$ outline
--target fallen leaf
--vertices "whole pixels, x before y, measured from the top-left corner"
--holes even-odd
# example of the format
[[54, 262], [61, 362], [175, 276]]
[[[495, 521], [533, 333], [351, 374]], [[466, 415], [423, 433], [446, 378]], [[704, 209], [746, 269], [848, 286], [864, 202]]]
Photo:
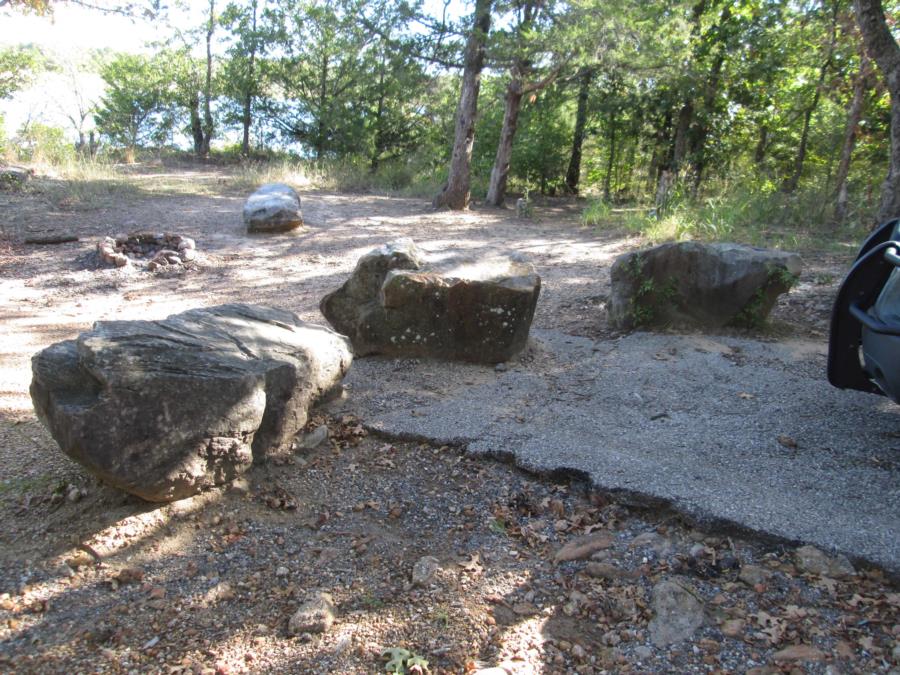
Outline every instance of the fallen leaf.
[[613, 535], [606, 531], [600, 531], [574, 538], [565, 544], [555, 555], [555, 559], [556, 563], [568, 561], [585, 559], [595, 552], [609, 547], [614, 543], [614, 539]]
[[825, 659], [826, 654], [817, 648], [807, 645], [794, 645], [781, 650], [775, 653], [773, 657], [776, 662], [795, 661], [821, 661]]

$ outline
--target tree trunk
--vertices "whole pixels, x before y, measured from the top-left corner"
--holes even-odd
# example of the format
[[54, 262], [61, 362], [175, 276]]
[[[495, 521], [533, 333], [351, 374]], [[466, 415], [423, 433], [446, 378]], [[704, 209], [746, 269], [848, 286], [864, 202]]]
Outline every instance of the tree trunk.
[[489, 187], [485, 203], [498, 207], [503, 207], [504, 203], [513, 146], [523, 94], [522, 82], [520, 78], [514, 75], [508, 84], [506, 93], [503, 122], [495, 160], [491, 173]]
[[658, 219], [666, 209], [671, 197], [671, 191], [676, 178], [673, 172], [667, 169], [664, 169], [660, 172], [655, 199], [656, 215]]
[[246, 92], [243, 100], [242, 121], [242, 132], [241, 155], [248, 158], [250, 154], [250, 130], [252, 122], [252, 95]]
[[681, 167], [688, 153], [689, 143], [689, 133], [694, 117], [694, 110], [693, 101], [687, 100], [679, 112], [675, 131], [675, 135], [669, 169], [678, 178]]
[[481, 73], [484, 65], [486, 39], [490, 28], [492, 0], [476, 0], [472, 31], [467, 39], [463, 77], [457, 110], [454, 140], [448, 180], [441, 192], [435, 197], [433, 203], [436, 208], [445, 206], [451, 209], [460, 210], [468, 208], [470, 196], [470, 171], [477, 113], [477, 101], [480, 88]]
[[582, 148], [585, 137], [588, 104], [590, 87], [594, 74], [592, 69], [586, 68], [581, 71], [579, 78], [579, 87], [576, 116], [571, 155], [566, 176], [566, 185], [571, 194], [578, 194], [578, 188], [580, 180], [582, 153]]
[[840, 159], [836, 176], [836, 199], [834, 215], [834, 224], [842, 224], [846, 218], [848, 202], [847, 180], [849, 172], [852, 154], [855, 144], [859, 123], [862, 116], [868, 79], [869, 63], [867, 56], [863, 52], [860, 56], [860, 68], [854, 83], [853, 96], [848, 111], [848, 119], [841, 151]]
[[195, 156], [199, 157], [203, 157], [204, 137], [200, 112], [200, 102], [199, 97], [196, 93], [192, 93], [189, 100], [190, 124]]
[[804, 112], [804, 120], [800, 142], [795, 159], [793, 172], [785, 181], [782, 188], [785, 193], [793, 193], [797, 188], [801, 177], [807, 149], [809, 130], [812, 116], [818, 106], [827, 73], [831, 65], [837, 38], [839, 0], [834, 0], [830, 37], [825, 59], [821, 66], [817, 83], [811, 103]]
[[209, 12], [206, 36], [206, 74], [203, 94], [204, 98], [203, 102], [204, 108], [203, 133], [203, 140], [200, 155], [204, 158], [208, 157], [213, 133], [213, 120], [211, 110], [212, 86], [212, 57], [211, 44], [215, 26], [215, 0], [209, 0]]
[[855, 7], [857, 18], [868, 54], [879, 66], [889, 92], [891, 105], [891, 148], [888, 174], [882, 188], [881, 202], [877, 217], [880, 223], [900, 215], [900, 48], [887, 25], [881, 0], [856, 0]]
[[384, 123], [383, 121], [386, 95], [385, 82], [386, 60], [386, 52], [383, 51], [380, 64], [378, 88], [378, 98], [373, 126], [375, 130], [373, 146], [373, 150], [370, 163], [370, 172], [373, 174], [377, 172], [380, 160], [380, 156], [384, 149], [385, 141]]
[[671, 135], [672, 119], [672, 115], [671, 110], [667, 110], [663, 119], [663, 125], [656, 130], [654, 148], [648, 172], [648, 178], [647, 187], [648, 191], [658, 190], [660, 177], [663, 171], [667, 171], [671, 161], [672, 150], [669, 140]]
[[252, 122], [252, 104], [255, 87], [255, 59], [257, 48], [257, 39], [256, 35], [257, 25], [257, 14], [258, 4], [257, 0], [253, 0], [251, 4], [252, 17], [251, 19], [252, 33], [250, 45], [247, 76], [243, 102], [242, 121], [243, 132], [241, 153], [244, 157], [248, 157], [250, 153], [250, 129]]
[[323, 55], [319, 76], [318, 116], [316, 128], [315, 151], [317, 160], [321, 160], [325, 150], [325, 120], [327, 96], [327, 80], [329, 68], [329, 59], [327, 53]]
[[804, 113], [804, 121], [801, 134], [801, 138], [795, 158], [793, 171], [790, 177], [785, 180], [782, 188], [783, 192], [790, 194], [796, 191], [805, 161], [808, 139], [808, 134], [812, 115], [816, 108], [820, 97], [820, 89], [817, 87], [812, 104], [808, 107]]
[[606, 172], [604, 178], [603, 189], [604, 201], [609, 203], [611, 194], [611, 184], [612, 176], [615, 164], [616, 154], [616, 117], [614, 112], [610, 114], [609, 125], [609, 151]]
[[[694, 175], [693, 179], [692, 192], [695, 197], [698, 192], [703, 178], [706, 162], [706, 140], [708, 136], [710, 123], [715, 107], [715, 103], [720, 87], [722, 70], [725, 62], [724, 52], [720, 52], [715, 57], [705, 84], [702, 113], [698, 118], [693, 130], [690, 147]], [[722, 12], [721, 18], [722, 24], [729, 19], [731, 14], [730, 9], [727, 5]]]

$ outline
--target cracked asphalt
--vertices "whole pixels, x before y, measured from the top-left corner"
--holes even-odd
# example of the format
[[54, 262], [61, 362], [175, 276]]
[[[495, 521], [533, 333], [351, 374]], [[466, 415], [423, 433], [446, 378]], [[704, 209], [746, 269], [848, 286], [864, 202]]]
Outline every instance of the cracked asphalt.
[[900, 573], [900, 408], [881, 396], [834, 389], [825, 381], [825, 344], [806, 340], [761, 341], [725, 336], [635, 333], [616, 339], [593, 340], [548, 330], [533, 330], [528, 350], [501, 368], [425, 360], [397, 360], [378, 357], [357, 358], [346, 381], [349, 395], [337, 406], [362, 417], [371, 429], [391, 437], [427, 439], [437, 443], [465, 446], [470, 453], [509, 458], [524, 469], [544, 474], [565, 471], [638, 503], [669, 506], [706, 525], [737, 529], [792, 542], [804, 542]]

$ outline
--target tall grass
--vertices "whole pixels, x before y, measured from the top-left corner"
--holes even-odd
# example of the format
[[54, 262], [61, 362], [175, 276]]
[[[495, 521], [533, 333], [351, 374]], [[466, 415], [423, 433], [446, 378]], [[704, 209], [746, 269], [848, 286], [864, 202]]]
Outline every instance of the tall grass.
[[582, 214], [582, 223], [600, 229], [622, 229], [639, 234], [649, 243], [692, 240], [707, 241], [731, 241], [759, 246], [791, 249], [805, 247], [834, 248], [850, 243], [854, 245], [865, 236], [868, 226], [869, 211], [860, 211], [848, 223], [836, 224], [831, 222], [832, 209], [827, 187], [812, 184], [792, 194], [785, 194], [772, 185], [742, 181], [721, 182], [707, 187], [707, 195], [696, 198], [677, 190], [664, 210], [658, 211], [650, 206], [627, 209], [616, 209], [598, 199], [590, 202]]
[[101, 160], [91, 160], [72, 156], [56, 162], [41, 161], [29, 163], [30, 168], [35, 170], [35, 178], [22, 186], [25, 191], [39, 195], [58, 208], [66, 210], [78, 210], [102, 207], [123, 196], [135, 197], [142, 193], [141, 187], [129, 176], [119, 171], [115, 165]]
[[368, 162], [349, 160], [326, 160], [322, 161], [287, 159], [263, 162], [244, 163], [235, 169], [225, 180], [228, 185], [236, 189], [250, 189], [268, 182], [284, 182], [298, 187], [340, 191], [422, 197], [431, 196], [439, 189], [442, 179], [441, 172], [414, 158], [383, 163], [374, 170]]
[[207, 163], [199, 163], [182, 153], [141, 157], [136, 164], [119, 163], [114, 156], [82, 157], [74, 154], [51, 161], [44, 158], [26, 163], [38, 176], [23, 189], [41, 195], [57, 207], [70, 210], [90, 209], [105, 206], [116, 198], [155, 195], [213, 195], [231, 191], [247, 193], [266, 183], [283, 182], [300, 189], [318, 189], [335, 191], [417, 197], [431, 197], [439, 190], [443, 177], [442, 172], [418, 158], [381, 163], [374, 172], [366, 161], [316, 161], [284, 157], [258, 161], [241, 161], [215, 156]]

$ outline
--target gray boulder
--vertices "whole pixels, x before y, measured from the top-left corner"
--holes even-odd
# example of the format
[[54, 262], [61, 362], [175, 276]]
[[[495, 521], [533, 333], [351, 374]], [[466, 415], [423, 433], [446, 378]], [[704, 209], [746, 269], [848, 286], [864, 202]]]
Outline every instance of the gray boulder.
[[243, 209], [243, 217], [248, 233], [267, 233], [284, 232], [301, 227], [303, 223], [300, 207], [300, 199], [296, 192], [289, 186], [278, 182], [261, 186], [247, 200]]
[[308, 407], [337, 392], [352, 360], [347, 340], [327, 328], [302, 322], [291, 312], [265, 307], [231, 304], [185, 312], [157, 321], [102, 321], [78, 338], [54, 344], [33, 356], [31, 394], [35, 410], [63, 451], [104, 481], [150, 501], [169, 501], [192, 495], [207, 487], [225, 483], [246, 470], [253, 460], [263, 461], [268, 454], [289, 444], [306, 423]]
[[474, 259], [452, 257], [428, 264], [411, 240], [405, 239], [388, 244], [370, 252], [360, 259], [350, 279], [339, 289], [327, 295], [319, 305], [322, 313], [335, 329], [349, 337], [356, 355], [382, 354], [413, 357], [421, 356], [495, 364], [508, 360], [525, 346], [540, 290], [540, 279], [532, 265], [514, 254], [502, 253]]
[[611, 268], [612, 291], [609, 308], [611, 325], [616, 328], [691, 327], [713, 329], [729, 325], [749, 327], [758, 327], [766, 320], [779, 295], [789, 290], [796, 281], [803, 267], [798, 254], [727, 243], [706, 244], [695, 242], [667, 243], [650, 249], [621, 255]]
[[653, 587], [651, 604], [654, 615], [648, 626], [652, 643], [658, 647], [663, 647], [690, 638], [703, 624], [705, 620], [704, 608], [695, 590], [684, 581], [666, 580]]

